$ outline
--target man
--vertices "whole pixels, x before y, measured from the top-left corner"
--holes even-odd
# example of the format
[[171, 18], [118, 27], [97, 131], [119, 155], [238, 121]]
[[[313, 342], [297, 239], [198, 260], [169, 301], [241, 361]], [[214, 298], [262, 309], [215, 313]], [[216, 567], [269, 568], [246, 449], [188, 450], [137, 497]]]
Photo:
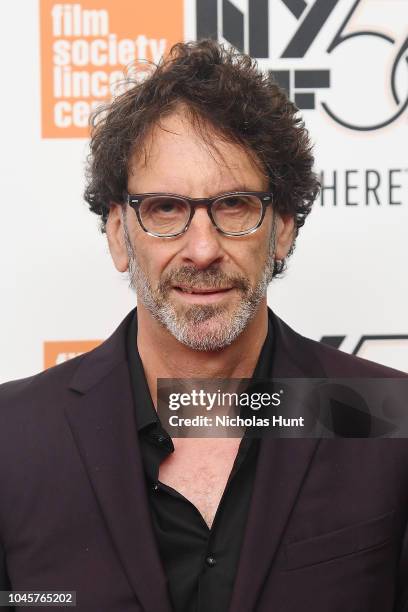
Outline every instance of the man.
[[404, 440], [231, 438], [171, 438], [157, 417], [157, 378], [242, 378], [399, 377], [400, 373], [332, 349], [297, 334], [267, 308], [266, 289], [272, 278], [281, 272], [318, 191], [307, 133], [284, 92], [270, 79], [259, 74], [249, 57], [226, 50], [212, 41], [176, 45], [169, 57], [145, 81], [134, 85], [94, 119], [86, 200], [101, 219], [115, 266], [121, 272], [128, 272], [139, 303], [107, 341], [90, 353], [28, 379], [4, 384], [0, 391], [0, 580], [2, 589], [77, 591], [77, 609], [115, 612], [228, 611], [390, 612], [408, 610], [408, 558], [404, 537], [408, 512], [408, 446]]

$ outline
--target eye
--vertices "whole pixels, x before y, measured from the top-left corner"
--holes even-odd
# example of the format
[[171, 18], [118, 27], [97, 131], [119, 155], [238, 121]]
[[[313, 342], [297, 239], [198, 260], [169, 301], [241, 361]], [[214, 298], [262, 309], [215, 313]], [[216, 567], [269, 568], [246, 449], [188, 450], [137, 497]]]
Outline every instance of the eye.
[[229, 195], [222, 196], [214, 202], [212, 212], [215, 223], [219, 229], [228, 232], [236, 233], [245, 232], [255, 227], [260, 221], [262, 214], [262, 203], [258, 196], [248, 193], [233, 193]]
[[154, 205], [154, 209], [156, 212], [169, 213], [174, 212], [174, 211], [177, 207], [175, 203], [171, 201], [165, 201], [163, 202], [157, 203]]
[[242, 213], [248, 210], [253, 204], [251, 197], [247, 196], [240, 194], [242, 195], [231, 195], [220, 198], [216, 203], [215, 207], [217, 211], [224, 213]]
[[153, 197], [145, 200], [144, 205], [144, 210], [145, 214], [153, 215], [158, 216], [168, 216], [173, 215], [184, 214], [186, 209], [186, 203], [183, 201], [176, 198], [170, 197]]
[[226, 198], [225, 198], [222, 203], [228, 208], [235, 208], [239, 206], [241, 206], [245, 204], [244, 198], [240, 196], [230, 196]]

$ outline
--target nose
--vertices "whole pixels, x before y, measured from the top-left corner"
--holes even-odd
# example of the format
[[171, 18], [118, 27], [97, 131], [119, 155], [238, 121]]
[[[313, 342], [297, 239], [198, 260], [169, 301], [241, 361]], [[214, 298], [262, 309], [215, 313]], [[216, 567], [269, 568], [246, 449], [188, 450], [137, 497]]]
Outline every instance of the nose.
[[204, 269], [215, 263], [220, 263], [224, 255], [221, 243], [221, 236], [213, 224], [208, 214], [206, 205], [199, 205], [195, 207], [195, 211], [189, 227], [184, 235], [181, 237], [184, 243], [181, 253], [185, 263], [191, 264], [200, 269]]

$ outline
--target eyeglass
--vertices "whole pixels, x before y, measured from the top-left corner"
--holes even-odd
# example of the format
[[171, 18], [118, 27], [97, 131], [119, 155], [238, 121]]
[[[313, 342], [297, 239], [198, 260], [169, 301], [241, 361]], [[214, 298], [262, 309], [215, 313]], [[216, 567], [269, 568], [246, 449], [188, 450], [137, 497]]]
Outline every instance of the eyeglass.
[[194, 215], [197, 205], [205, 204], [212, 223], [221, 234], [229, 236], [241, 236], [253, 233], [260, 227], [265, 216], [266, 208], [273, 200], [271, 192], [230, 192], [211, 198], [190, 198], [173, 194], [161, 193], [126, 194], [127, 203], [135, 210], [139, 223], [143, 230], [151, 236], [168, 238], [178, 236], [187, 231]]

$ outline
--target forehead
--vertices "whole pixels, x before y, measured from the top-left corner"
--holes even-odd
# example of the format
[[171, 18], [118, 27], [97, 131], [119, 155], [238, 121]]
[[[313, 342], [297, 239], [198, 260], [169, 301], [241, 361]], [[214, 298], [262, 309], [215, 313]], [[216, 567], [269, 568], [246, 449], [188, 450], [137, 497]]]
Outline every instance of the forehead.
[[[254, 157], [240, 144], [228, 142], [210, 125], [202, 125], [200, 131], [183, 112], [174, 112], [155, 125], [146, 137], [142, 147], [134, 152], [129, 165], [128, 190], [135, 192], [164, 191], [197, 197], [208, 196], [221, 191], [232, 191], [245, 186], [249, 190], [265, 190], [269, 181]], [[201, 131], [205, 129], [205, 139]]]

